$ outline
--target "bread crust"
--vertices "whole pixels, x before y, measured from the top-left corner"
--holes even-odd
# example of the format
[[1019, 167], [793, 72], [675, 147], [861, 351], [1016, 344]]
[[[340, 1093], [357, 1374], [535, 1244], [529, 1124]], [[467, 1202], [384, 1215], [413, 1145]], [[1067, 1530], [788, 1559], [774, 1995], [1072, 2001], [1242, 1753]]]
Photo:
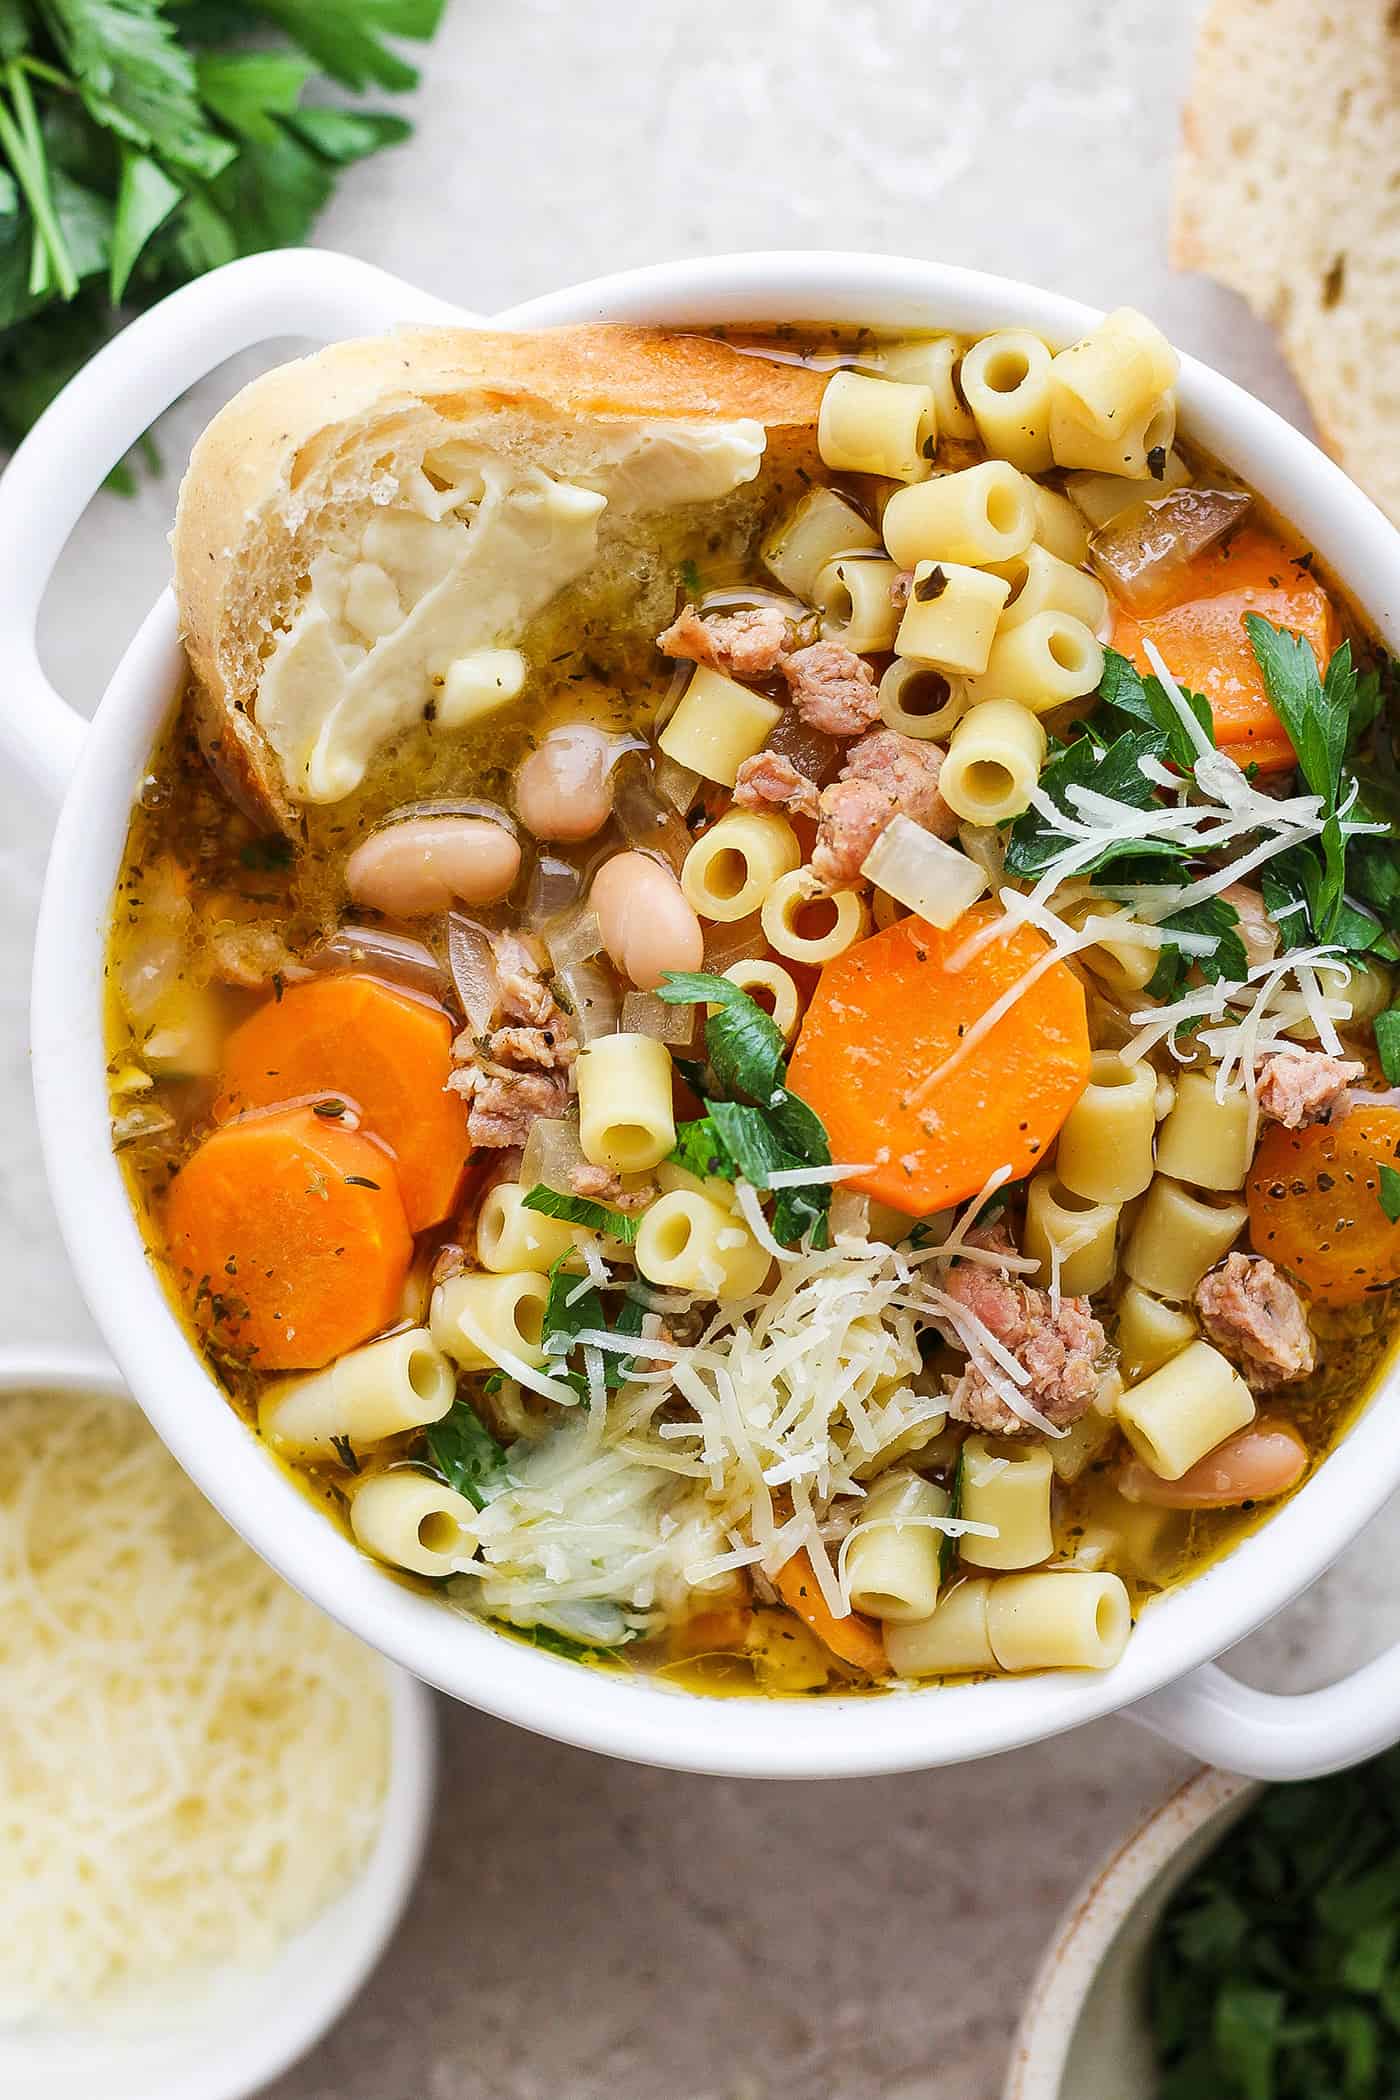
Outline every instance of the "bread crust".
[[234, 796], [253, 813], [291, 830], [299, 821], [239, 680], [230, 645], [246, 598], [248, 576], [267, 563], [277, 529], [315, 531], [315, 512], [329, 471], [351, 452], [370, 456], [377, 442], [400, 443], [418, 426], [466, 425], [499, 409], [541, 418], [541, 427], [613, 419], [756, 420], [768, 431], [768, 458], [778, 464], [812, 449], [824, 374], [741, 352], [713, 338], [602, 324], [527, 332], [423, 328], [338, 344], [270, 372], [243, 389], [213, 420], [196, 443], [182, 484], [172, 539], [177, 600], [193, 678], [195, 723], [212, 762]]
[[1171, 257], [1176, 268], [1205, 271], [1244, 297], [1253, 311], [1278, 329], [1283, 350], [1333, 457], [1400, 524], [1400, 469], [1393, 444], [1394, 404], [1400, 396], [1400, 328], [1395, 319], [1394, 291], [1400, 271], [1400, 22], [1392, 0], [1211, 0], [1199, 30], [1190, 99], [1184, 115], [1171, 228]]

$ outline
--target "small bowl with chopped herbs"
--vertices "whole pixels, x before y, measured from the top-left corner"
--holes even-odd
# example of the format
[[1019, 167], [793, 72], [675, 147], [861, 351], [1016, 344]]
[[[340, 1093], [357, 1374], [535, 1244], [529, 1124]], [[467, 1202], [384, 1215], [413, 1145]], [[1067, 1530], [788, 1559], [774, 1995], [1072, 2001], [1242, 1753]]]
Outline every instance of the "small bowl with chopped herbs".
[[1015, 2042], [1003, 2100], [1391, 2100], [1400, 2090], [1400, 1749], [1319, 1781], [1267, 1787], [1214, 1769], [1201, 1769], [1131, 1833], [1072, 1903], [1035, 1980]]

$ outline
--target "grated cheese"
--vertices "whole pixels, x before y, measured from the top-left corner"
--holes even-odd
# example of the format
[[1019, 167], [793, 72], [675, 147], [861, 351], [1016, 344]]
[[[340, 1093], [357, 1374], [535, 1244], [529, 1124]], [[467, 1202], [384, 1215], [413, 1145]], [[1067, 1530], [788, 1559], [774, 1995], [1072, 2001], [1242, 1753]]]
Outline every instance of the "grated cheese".
[[[937, 1434], [947, 1417], [944, 1396], [928, 1387], [918, 1340], [928, 1330], [965, 1351], [1020, 1419], [1058, 1434], [1024, 1397], [1028, 1373], [976, 1316], [938, 1287], [951, 1260], [985, 1259], [1021, 1271], [1029, 1259], [966, 1245], [966, 1236], [982, 1203], [1007, 1176], [1004, 1168], [935, 1246], [892, 1246], [853, 1235], [826, 1249], [786, 1249], [772, 1288], [713, 1310], [698, 1342], [648, 1339], [643, 1353], [653, 1365], [610, 1398], [601, 1426], [572, 1418], [511, 1451], [509, 1477], [477, 1518], [482, 1558], [447, 1587], [460, 1606], [609, 1646], [653, 1632], [695, 1610], [695, 1591], [725, 1591], [738, 1569], [771, 1579], [799, 1549], [809, 1552], [816, 1582], [834, 1613], [849, 1611], [836, 1551], [859, 1516], [869, 1479]], [[638, 1341], [601, 1328], [576, 1335], [592, 1379], [608, 1355], [636, 1357]]]
[[93, 1396], [77, 1401], [26, 1393], [0, 1401], [0, 1878], [7, 1918], [0, 1940], [0, 2018], [167, 2020], [173, 1993], [187, 1999], [215, 1969], [264, 1965], [350, 1882], [375, 1835], [388, 1771], [389, 1721], [384, 1675], [371, 1654], [282, 1583], [205, 1504], [129, 1403]]

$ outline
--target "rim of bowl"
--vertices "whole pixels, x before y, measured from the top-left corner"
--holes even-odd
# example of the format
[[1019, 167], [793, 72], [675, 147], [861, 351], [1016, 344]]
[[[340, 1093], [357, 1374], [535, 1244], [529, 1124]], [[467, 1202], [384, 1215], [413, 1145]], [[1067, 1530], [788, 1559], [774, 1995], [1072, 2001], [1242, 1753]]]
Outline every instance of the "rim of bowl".
[[[1378, 1381], [1368, 1411], [1296, 1497], [1222, 1562], [1150, 1608], [1116, 1670], [1096, 1679], [1067, 1673], [809, 1701], [796, 1727], [786, 1702], [758, 1696], [715, 1699], [679, 1691], [656, 1678], [607, 1675], [531, 1648], [388, 1579], [290, 1485], [231, 1408], [175, 1318], [153, 1271], [110, 1144], [101, 1022], [105, 930], [134, 794], [184, 670], [173, 600], [167, 591], [132, 641], [95, 716], [59, 819], [40, 911], [33, 980], [34, 1085], [51, 1192], [83, 1293], [136, 1397], [177, 1459], [240, 1533], [296, 1587], [393, 1660], [475, 1707], [570, 1744], [660, 1766], [734, 1776], [853, 1776], [932, 1767], [1023, 1746], [1129, 1705], [1222, 1651], [1303, 1591], [1400, 1484], [1400, 1440], [1376, 1433], [1400, 1389], [1393, 1367]], [[1098, 318], [1095, 309], [1028, 285], [925, 261], [815, 252], [731, 256], [623, 273], [529, 302], [494, 318], [497, 326], [611, 319], [681, 326], [822, 318], [977, 333], [1015, 323], [1067, 342]], [[1400, 537], [1364, 495], [1294, 427], [1221, 375], [1183, 356], [1179, 392], [1184, 426], [1294, 521], [1392, 646], [1400, 648]]]
[[[276, 2017], [245, 2033], [231, 2051], [225, 2047], [216, 2062], [197, 2059], [198, 2016], [191, 2022], [192, 2061], [151, 2093], [148, 2100], [247, 2100], [309, 2052], [341, 2018], [377, 1966], [401, 1920], [421, 1868], [429, 1832], [437, 1775], [437, 1736], [432, 1694], [413, 1674], [380, 1655], [390, 1709], [389, 1771], [378, 1831], [360, 1872], [329, 1908], [339, 1912], [334, 1961], [318, 1960], [311, 1987], [302, 1976], [297, 1994], [283, 1994]], [[66, 1399], [88, 1391], [138, 1404], [115, 1364], [99, 1350], [72, 1346], [0, 1345], [0, 1409], [7, 1394], [34, 1389]], [[261, 1988], [298, 1944], [299, 1934], [285, 1944], [266, 1971], [253, 1971], [249, 1980]], [[132, 2033], [134, 2045], [153, 2039], [144, 2027]]]
[[1014, 2038], [1002, 2100], [1075, 2100], [1061, 2090], [1070, 2050], [1106, 1956], [1137, 1905], [1201, 1828], [1219, 1818], [1221, 1835], [1266, 1789], [1265, 1784], [1211, 1767], [1200, 1767], [1136, 1823], [1085, 1880], [1061, 1915], [1033, 1979]]

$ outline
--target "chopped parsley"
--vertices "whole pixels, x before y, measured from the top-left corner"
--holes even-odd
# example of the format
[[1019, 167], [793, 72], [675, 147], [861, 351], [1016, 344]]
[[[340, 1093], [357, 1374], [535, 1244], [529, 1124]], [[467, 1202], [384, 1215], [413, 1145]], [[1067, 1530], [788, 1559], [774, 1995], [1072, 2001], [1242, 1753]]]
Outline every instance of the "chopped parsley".
[[[590, 1398], [586, 1372], [568, 1361], [579, 1344], [577, 1337], [584, 1332], [608, 1332], [625, 1337], [639, 1336], [648, 1305], [640, 1294], [641, 1286], [630, 1285], [615, 1322], [609, 1325], [600, 1290], [585, 1278], [565, 1270], [566, 1256], [560, 1256], [549, 1272], [550, 1284], [541, 1333], [549, 1375], [573, 1387], [582, 1399]], [[637, 1360], [611, 1351], [603, 1352], [603, 1381], [607, 1390], [621, 1389], [633, 1374]]]
[[1391, 1223], [1400, 1222], [1400, 1170], [1386, 1164], [1378, 1164], [1379, 1189], [1378, 1198], [1382, 1211]]
[[[946, 1532], [941, 1535], [939, 1547], [939, 1585], [949, 1582], [956, 1571], [959, 1555], [959, 1545], [957, 1537]], [[960, 1444], [950, 1484], [950, 1499], [946, 1516], [956, 1519], [962, 1516], [964, 1484], [964, 1447]]]
[[[786, 1084], [785, 1044], [776, 1024], [750, 996], [724, 977], [707, 973], [669, 973], [657, 996], [668, 1003], [702, 1003], [719, 1008], [705, 1023], [707, 1067], [686, 1073], [707, 1107], [705, 1116], [680, 1126], [672, 1159], [694, 1173], [732, 1180], [742, 1178], [761, 1191], [770, 1190], [772, 1173], [832, 1164], [829, 1145], [821, 1120]], [[772, 1220], [773, 1235], [784, 1244], [794, 1244], [809, 1233], [816, 1248], [828, 1245], [831, 1188], [828, 1183], [776, 1189]]]
[[1322, 800], [1325, 822], [1319, 846], [1305, 845], [1292, 849], [1309, 872], [1303, 879], [1310, 892], [1311, 921], [1318, 940], [1332, 940], [1342, 906], [1346, 864], [1346, 837], [1341, 828], [1341, 809], [1354, 782], [1343, 770], [1350, 738], [1351, 713], [1359, 688], [1348, 641], [1330, 659], [1325, 678], [1321, 677], [1312, 647], [1305, 638], [1276, 628], [1256, 614], [1246, 614], [1244, 622], [1270, 701], [1288, 733], [1307, 786]]
[[1377, 1051], [1384, 1075], [1391, 1086], [1400, 1086], [1400, 1008], [1392, 1008], [1376, 1016], [1373, 1025]]
[[537, 1184], [521, 1199], [522, 1207], [593, 1230], [629, 1245], [635, 1242], [638, 1227], [636, 1219], [593, 1200], [557, 1191], [543, 1184]]
[[1178, 912], [1160, 923], [1165, 936], [1175, 931], [1216, 937], [1217, 945], [1212, 953], [1187, 956], [1178, 945], [1164, 941], [1156, 969], [1147, 987], [1150, 996], [1166, 1002], [1176, 998], [1193, 964], [1208, 982], [1245, 980], [1248, 969], [1247, 952], [1239, 932], [1239, 915], [1235, 907], [1219, 896]]
[[445, 1483], [480, 1508], [509, 1482], [504, 1447], [492, 1436], [468, 1400], [459, 1396], [445, 1417], [427, 1428], [426, 1441], [433, 1467]]
[[1317, 1782], [1271, 1787], [1186, 1881], [1164, 1913], [1149, 1958], [1149, 2004], [1159, 2082], [1153, 2087], [1159, 2100], [1385, 2100], [1400, 2090], [1400, 1753], [1393, 1751], [1361, 1768]]

